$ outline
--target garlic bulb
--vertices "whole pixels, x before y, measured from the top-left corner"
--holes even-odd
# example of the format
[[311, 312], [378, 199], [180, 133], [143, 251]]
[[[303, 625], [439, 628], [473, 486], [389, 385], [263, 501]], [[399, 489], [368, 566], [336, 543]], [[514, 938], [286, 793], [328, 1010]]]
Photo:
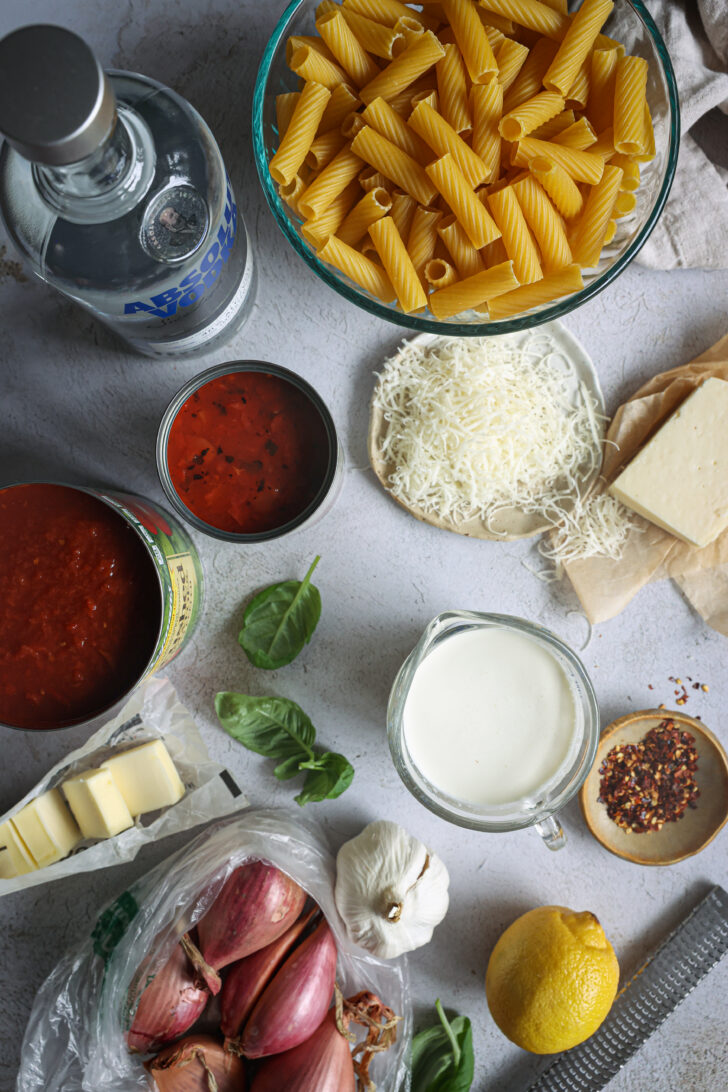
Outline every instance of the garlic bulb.
[[392, 958], [428, 943], [434, 928], [444, 917], [448, 908], [448, 873], [442, 861], [395, 822], [381, 820], [370, 823], [360, 834], [343, 845], [337, 855], [336, 905], [352, 940], [379, 957]]

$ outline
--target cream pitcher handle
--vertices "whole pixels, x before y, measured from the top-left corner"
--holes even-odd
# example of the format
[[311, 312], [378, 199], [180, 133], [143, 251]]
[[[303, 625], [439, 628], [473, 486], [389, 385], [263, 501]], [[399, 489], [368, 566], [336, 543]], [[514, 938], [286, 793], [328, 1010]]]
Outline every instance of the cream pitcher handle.
[[564, 847], [567, 840], [561, 825], [554, 816], [550, 816], [544, 820], [535, 824], [535, 828], [542, 838], [549, 849], [555, 851]]

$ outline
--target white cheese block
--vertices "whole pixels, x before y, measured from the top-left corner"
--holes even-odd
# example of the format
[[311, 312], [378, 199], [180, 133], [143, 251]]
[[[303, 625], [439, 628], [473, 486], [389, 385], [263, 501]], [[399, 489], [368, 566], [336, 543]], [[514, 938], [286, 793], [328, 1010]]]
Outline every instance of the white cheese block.
[[22, 839], [15, 828], [12, 819], [0, 824], [0, 879], [9, 879], [34, 871], [37, 867]]
[[163, 741], [155, 740], [114, 756], [101, 765], [109, 770], [130, 812], [133, 817], [174, 804], [184, 795], [185, 788]]
[[107, 767], [84, 772], [63, 783], [62, 789], [84, 837], [103, 839], [115, 836], [133, 825], [133, 819], [122, 795], [114, 781], [111, 771]]
[[713, 541], [728, 525], [728, 382], [710, 377], [685, 400], [612, 484], [609, 491], [626, 506], [693, 546], [702, 547]]
[[33, 859], [40, 869], [67, 856], [81, 839], [81, 833], [62, 796], [58, 789], [52, 789], [33, 800], [13, 817], [13, 823]]

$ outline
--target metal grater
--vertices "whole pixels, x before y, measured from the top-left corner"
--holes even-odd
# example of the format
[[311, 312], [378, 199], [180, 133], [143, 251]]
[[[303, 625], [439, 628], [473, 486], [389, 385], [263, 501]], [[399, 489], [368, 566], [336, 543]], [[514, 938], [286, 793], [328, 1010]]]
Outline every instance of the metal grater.
[[619, 993], [605, 1021], [590, 1038], [556, 1058], [527, 1092], [600, 1092], [688, 994], [728, 951], [728, 893], [717, 884], [708, 894], [661, 944]]

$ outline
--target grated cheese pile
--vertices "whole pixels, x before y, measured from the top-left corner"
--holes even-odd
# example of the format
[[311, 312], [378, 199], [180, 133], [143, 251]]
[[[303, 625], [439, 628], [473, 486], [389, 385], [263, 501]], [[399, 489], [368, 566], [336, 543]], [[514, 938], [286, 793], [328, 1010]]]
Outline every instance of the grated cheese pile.
[[388, 479], [391, 492], [401, 501], [426, 513], [457, 521], [479, 516], [489, 527], [496, 513], [511, 507], [542, 515], [556, 525], [579, 492], [580, 486], [601, 462], [601, 434], [596, 399], [577, 378], [572, 366], [547, 335], [535, 333], [518, 346], [509, 338], [441, 339], [425, 347], [407, 343], [385, 365], [374, 394], [374, 405], [381, 410], [388, 427], [381, 443], [381, 456], [395, 468]]
[[549, 538], [542, 541], [538, 548], [543, 557], [556, 563], [558, 573], [563, 563], [601, 556], [617, 561], [621, 560], [628, 535], [632, 530], [641, 531], [635, 524], [633, 514], [614, 497], [607, 493], [593, 494], [585, 500], [578, 500], [572, 511], [565, 514], [562, 523], [552, 531]]

